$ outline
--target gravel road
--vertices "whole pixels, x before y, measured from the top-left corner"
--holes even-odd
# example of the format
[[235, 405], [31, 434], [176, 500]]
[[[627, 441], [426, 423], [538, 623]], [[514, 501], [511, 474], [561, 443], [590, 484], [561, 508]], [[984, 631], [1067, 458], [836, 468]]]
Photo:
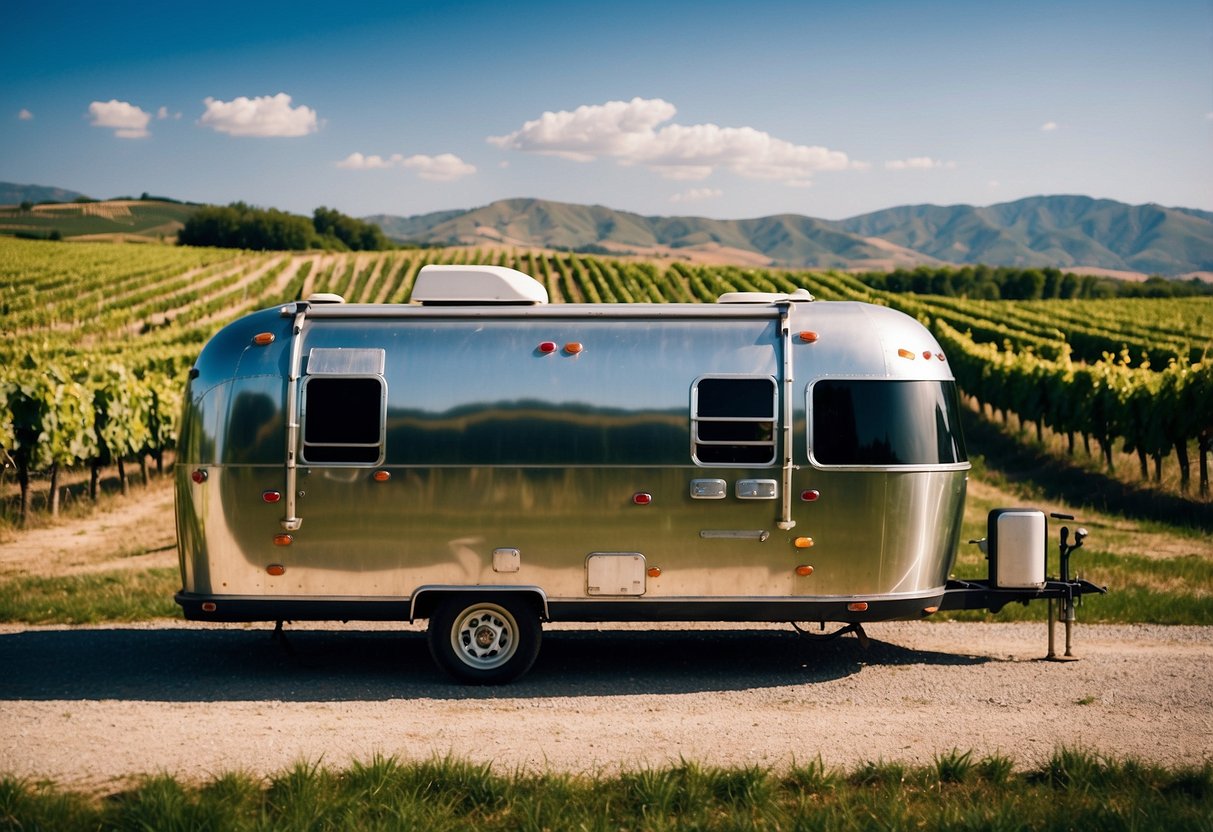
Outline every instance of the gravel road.
[[1044, 624], [894, 623], [869, 625], [870, 650], [851, 637], [824, 643], [804, 640], [785, 627], [647, 625], [548, 629], [539, 661], [527, 677], [505, 688], [468, 688], [451, 683], [432, 666], [420, 627], [289, 628], [287, 647], [271, 639], [267, 628], [167, 623], [87, 628], [0, 627], [0, 770], [100, 792], [116, 788], [137, 774], [163, 772], [198, 780], [230, 769], [272, 774], [302, 759], [338, 767], [378, 752], [406, 760], [451, 754], [512, 771], [516, 768], [598, 772], [691, 759], [712, 764], [756, 764], [776, 767], [820, 757], [831, 766], [889, 759], [923, 764], [952, 749], [1005, 754], [1030, 767], [1064, 746], [1169, 763], [1213, 760], [1213, 627], [1078, 626], [1075, 663], [1046, 663]]

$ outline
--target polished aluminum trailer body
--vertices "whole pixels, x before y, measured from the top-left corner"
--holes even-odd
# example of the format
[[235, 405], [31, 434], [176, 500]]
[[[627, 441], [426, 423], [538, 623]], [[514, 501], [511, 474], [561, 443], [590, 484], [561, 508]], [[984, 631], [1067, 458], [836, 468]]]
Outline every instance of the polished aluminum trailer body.
[[941, 347], [919, 322], [881, 306], [791, 298], [710, 305], [366, 305], [299, 302], [255, 313], [228, 325], [205, 347], [190, 375], [176, 471], [182, 603], [188, 618], [216, 620], [427, 618], [450, 593], [526, 599], [544, 620], [778, 620], [854, 622], [927, 615], [940, 606], [957, 549], [969, 466], [961, 439], [954, 381]]

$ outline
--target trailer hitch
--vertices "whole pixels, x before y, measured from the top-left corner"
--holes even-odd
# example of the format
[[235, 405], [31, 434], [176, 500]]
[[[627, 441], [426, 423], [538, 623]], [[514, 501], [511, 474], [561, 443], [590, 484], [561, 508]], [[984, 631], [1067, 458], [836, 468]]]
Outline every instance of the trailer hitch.
[[[1054, 624], [1054, 597], [1048, 597], [1048, 648], [1045, 660], [1061, 662], [1075, 661], [1079, 658], [1072, 653], [1072, 635], [1073, 627], [1076, 622], [1076, 597], [1071, 588], [1069, 573], [1069, 559], [1073, 552], [1082, 547], [1088, 533], [1085, 528], [1075, 529], [1073, 544], [1069, 543], [1070, 529], [1063, 525], [1060, 530], [1059, 552], [1060, 556], [1060, 580], [1066, 586], [1066, 591], [1058, 600], [1060, 604], [1057, 617], [1065, 623], [1065, 650], [1063, 655], [1057, 656], [1055, 649]], [[1051, 517], [1058, 520], [1070, 521], [1074, 519], [1073, 515], [1052, 513]]]

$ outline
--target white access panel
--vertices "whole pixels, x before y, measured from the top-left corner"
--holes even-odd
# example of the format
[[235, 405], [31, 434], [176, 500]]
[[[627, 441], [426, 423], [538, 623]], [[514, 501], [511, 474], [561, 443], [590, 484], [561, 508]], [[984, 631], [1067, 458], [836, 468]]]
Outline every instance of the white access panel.
[[639, 553], [595, 553], [589, 555], [586, 560], [587, 594], [591, 596], [639, 596], [645, 594], [646, 586], [645, 557]]

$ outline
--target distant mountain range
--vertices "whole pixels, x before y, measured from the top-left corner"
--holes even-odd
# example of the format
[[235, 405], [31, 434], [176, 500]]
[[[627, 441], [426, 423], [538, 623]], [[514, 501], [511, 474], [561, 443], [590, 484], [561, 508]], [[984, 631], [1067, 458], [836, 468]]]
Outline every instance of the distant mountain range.
[[[380, 215], [363, 218], [378, 224], [392, 240], [429, 245], [510, 246], [576, 250], [591, 253], [676, 258], [697, 262], [795, 268], [883, 269], [921, 265], [972, 264], [1099, 271], [1126, 277], [1154, 274], [1176, 277], [1201, 276], [1213, 281], [1213, 212], [1155, 205], [1134, 205], [1082, 196], [1038, 196], [986, 207], [917, 205], [892, 208], [837, 221], [787, 214], [741, 220], [648, 216], [606, 208], [533, 199], [508, 199], [470, 210], [451, 210], [407, 217]], [[67, 210], [48, 207], [24, 214], [15, 207], [23, 202], [69, 202], [83, 195], [66, 189], [0, 182], [0, 215], [0, 233], [48, 233], [55, 228], [65, 237], [140, 236], [170, 239], [197, 206], [172, 202], [126, 201]]]
[[427, 244], [508, 245], [571, 249], [601, 253], [631, 253], [793, 268], [884, 268], [925, 264], [977, 264], [1035, 267], [1084, 268], [1116, 272], [1178, 276], [1213, 272], [1213, 213], [1192, 209], [1129, 204], [1080, 196], [1039, 196], [986, 207], [917, 205], [892, 208], [835, 222], [788, 214], [745, 220], [719, 220], [696, 217], [652, 217], [604, 208], [531, 199], [508, 199], [468, 211], [446, 211], [408, 217], [381, 215], [364, 218], [380, 225], [391, 239]]

